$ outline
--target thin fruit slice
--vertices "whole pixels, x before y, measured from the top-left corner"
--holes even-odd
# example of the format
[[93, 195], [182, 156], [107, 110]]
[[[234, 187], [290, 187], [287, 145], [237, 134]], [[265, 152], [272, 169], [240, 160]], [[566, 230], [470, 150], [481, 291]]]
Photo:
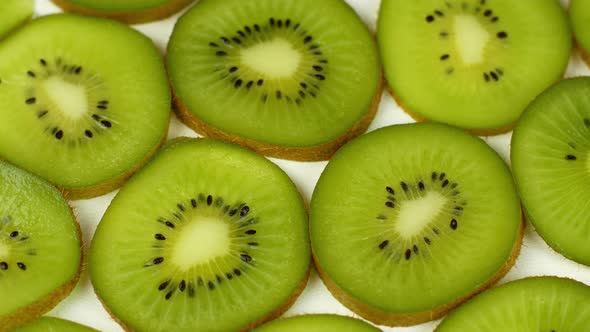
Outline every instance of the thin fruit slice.
[[378, 332], [380, 330], [360, 320], [348, 317], [334, 315], [322, 314], [320, 315], [306, 315], [272, 321], [254, 330], [254, 332], [344, 332]]
[[590, 65], [590, 2], [586, 0], [570, 0], [570, 9], [569, 9], [571, 25], [578, 45], [586, 62]]
[[501, 158], [483, 141], [459, 129], [432, 123], [393, 126], [378, 130], [349, 143], [336, 153], [321, 176], [312, 197], [310, 228], [315, 262], [321, 277], [331, 293], [346, 306], [363, 317], [379, 325], [402, 326], [411, 325], [438, 318], [470, 297], [488, 287], [500, 278], [510, 269], [519, 253], [522, 240], [522, 227], [520, 205], [509, 170]]
[[11, 331], [12, 332], [97, 332], [97, 330], [69, 321], [57, 318], [49, 317], [43, 317], [33, 322]]
[[529, 102], [550, 85], [561, 79], [568, 63], [571, 46], [571, 37], [566, 15], [557, 0], [426, 0], [420, 1], [384, 0], [380, 10], [378, 36], [386, 77], [400, 105], [417, 119], [426, 119], [450, 124], [469, 129], [480, 134], [495, 134], [507, 131], [514, 125]]
[[12, 31], [32, 17], [33, 13], [34, 0], [2, 0], [0, 3], [0, 40], [7, 34]]
[[115, 19], [130, 24], [144, 23], [161, 19], [168, 17], [179, 11], [195, 0], [53, 0], [51, 1], [64, 10], [85, 15], [98, 16], [103, 16], [108, 18]]
[[590, 287], [574, 280], [554, 277], [535, 277], [518, 280], [489, 290], [453, 312], [437, 327], [436, 332], [454, 332], [458, 331], [481, 332], [512, 331], [525, 332], [568, 332], [587, 331], [590, 326]]
[[563, 81], [540, 95], [526, 110], [513, 135], [511, 156], [513, 172], [528, 219], [533, 223], [537, 231], [552, 248], [569, 258], [585, 265], [590, 265], [590, 211], [589, 207], [590, 197], [590, 124], [590, 78], [577, 78]]
[[253, 1], [231, 0], [203, 0], [177, 22], [168, 49], [167, 64], [171, 81], [177, 97], [175, 101], [178, 114], [186, 124], [204, 135], [245, 145], [265, 155], [298, 160], [318, 160], [327, 159], [348, 140], [364, 132], [375, 115], [381, 95], [380, 71], [376, 45], [369, 31], [353, 10], [343, 0], [265, 0]]
[[46, 179], [65, 190], [67, 197], [72, 199], [96, 196], [115, 189], [155, 151], [166, 134], [170, 110], [170, 93], [161, 56], [148, 38], [122, 24], [110, 20], [62, 14], [43, 17], [34, 21], [0, 44], [0, 156]]
[[96, 292], [109, 310], [125, 328], [141, 331], [233, 331], [250, 328], [276, 317], [289, 308], [306, 285], [310, 260], [306, 213], [301, 197], [293, 183], [281, 169], [263, 157], [238, 146], [211, 140], [193, 140], [183, 139], [172, 142], [123, 188], [113, 201], [99, 225], [90, 250], [90, 273]]
[[22, 325], [39, 317], [52, 308], [70, 293], [79, 279], [82, 259], [80, 233], [78, 225], [68, 204], [56, 189], [46, 182], [24, 171], [0, 160], [0, 237], [0, 330], [4, 331]]

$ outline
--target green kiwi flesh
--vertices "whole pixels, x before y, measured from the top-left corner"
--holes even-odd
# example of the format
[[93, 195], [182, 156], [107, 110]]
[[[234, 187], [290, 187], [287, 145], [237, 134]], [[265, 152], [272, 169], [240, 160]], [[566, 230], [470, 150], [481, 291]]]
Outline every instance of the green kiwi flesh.
[[138, 11], [166, 6], [168, 4], [176, 0], [66, 0], [66, 2], [79, 6], [99, 11]]
[[340, 301], [365, 318], [380, 325], [410, 325], [436, 318], [499, 278], [511, 267], [521, 244], [521, 214], [519, 202], [510, 172], [502, 159], [482, 140], [456, 128], [434, 123], [388, 126], [356, 139], [338, 150], [322, 174], [312, 196], [310, 225], [312, 246], [316, 263], [327, 286]]
[[159, 53], [150, 40], [136, 31], [120, 23], [104, 19], [63, 14], [43, 17], [35, 20], [2, 42], [0, 48], [0, 156], [48, 180], [61, 188], [83, 190], [98, 186], [128, 173], [155, 150], [166, 133], [169, 119], [171, 98], [163, 62]]
[[70, 292], [78, 277], [81, 264], [81, 242], [77, 223], [68, 204], [57, 190], [46, 182], [5, 162], [0, 161], [0, 232], [0, 293], [2, 297], [0, 304], [0, 332], [33, 320], [48, 311]]
[[35, 321], [26, 325], [15, 329], [10, 332], [97, 332], [97, 330], [70, 321], [57, 318], [49, 317], [43, 317]]
[[590, 2], [585, 0], [571, 0], [569, 10], [571, 25], [578, 45], [582, 50], [584, 54], [584, 58], [590, 65]]
[[349, 317], [335, 315], [321, 314], [315, 314], [313, 315], [306, 315], [276, 320], [268, 323], [254, 330], [253, 332], [340, 332], [344, 331], [349, 332], [377, 332], [381, 330], [363, 321]]
[[528, 107], [513, 134], [511, 155], [513, 172], [527, 216], [538, 232], [552, 248], [569, 258], [585, 265], [590, 265], [590, 211], [587, 206], [590, 201], [590, 117], [590, 78], [576, 78], [562, 81], [542, 94]]
[[278, 315], [288, 308], [305, 285], [310, 261], [306, 211], [301, 197], [293, 183], [281, 169], [263, 157], [239, 146], [207, 139], [180, 139], [167, 144], [159, 154], [124, 186], [112, 202], [97, 228], [90, 251], [90, 275], [97, 295], [122, 325], [129, 329], [143, 331], [235, 331], [253, 326]]
[[376, 95], [380, 93], [380, 71], [376, 44], [368, 29], [353, 10], [342, 0], [309, 0], [289, 1], [267, 0], [253, 1], [231, 0], [202, 0], [183, 16], [176, 25], [168, 47], [167, 66], [175, 94], [192, 115], [206, 124], [230, 135], [280, 147], [311, 147], [332, 142], [344, 135], [367, 114]]
[[3, 0], [0, 3], [0, 40], [7, 34], [12, 31], [32, 17], [33, 13], [34, 0]]
[[590, 286], [573, 280], [554, 277], [533, 277], [515, 281], [489, 290], [457, 309], [444, 319], [435, 332], [453, 332], [458, 331], [481, 332], [510, 331], [529, 332], [567, 332], [588, 331], [590, 324]]
[[386, 77], [396, 97], [405, 109], [421, 118], [454, 125], [485, 134], [507, 131], [518, 119], [524, 109], [538, 94], [561, 78], [568, 63], [571, 46], [571, 38], [567, 17], [557, 0], [424, 0], [420, 1], [384, 0], [381, 6], [378, 25], [378, 37]]

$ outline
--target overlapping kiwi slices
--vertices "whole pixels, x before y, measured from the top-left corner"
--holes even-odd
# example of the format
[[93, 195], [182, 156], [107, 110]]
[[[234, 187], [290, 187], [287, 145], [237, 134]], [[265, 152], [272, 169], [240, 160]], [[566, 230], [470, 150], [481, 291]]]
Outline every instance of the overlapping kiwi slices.
[[479, 134], [494, 134], [507, 131], [512, 127], [530, 101], [545, 89], [562, 77], [568, 63], [571, 45], [571, 37], [566, 16], [558, 0], [427, 0], [420, 1], [384, 0], [381, 6], [378, 25], [378, 36], [386, 77], [400, 105], [417, 119], [427, 119], [450, 124], [469, 129]]
[[552, 248], [569, 258], [586, 265], [590, 265], [590, 190], [590, 78], [577, 78], [563, 81], [539, 96], [526, 110], [513, 135], [511, 156], [513, 172], [528, 219], [533, 223], [537, 231]]
[[0, 160], [0, 292], [1, 296], [0, 307], [0, 331], [5, 331], [35, 319], [52, 308], [70, 293], [78, 280], [81, 266], [81, 244], [78, 225], [68, 204], [57, 190], [46, 182], [24, 171]]
[[590, 2], [585, 0], [571, 0], [569, 10], [571, 23], [574, 34], [579, 47], [582, 53], [582, 56], [590, 66]]
[[292, 182], [282, 170], [258, 154], [235, 145], [212, 140], [184, 140], [170, 142], [159, 155], [125, 185], [110, 205], [98, 227], [90, 251], [90, 274], [97, 294], [109, 310], [125, 328], [141, 331], [234, 331], [251, 328], [282, 313], [293, 303], [306, 284], [310, 259], [306, 212], [300, 195]]
[[2, 0], [0, 3], [0, 40], [7, 34], [15, 29], [29, 19], [30, 19], [33, 13], [34, 0]]
[[535, 277], [515, 281], [487, 291], [453, 312], [437, 327], [436, 332], [454, 332], [459, 331], [482, 332], [509, 331], [530, 332], [567, 332], [588, 331], [590, 324], [590, 287], [574, 280], [551, 277]]
[[161, 19], [170, 16], [195, 0], [51, 0], [58, 6], [67, 11], [88, 15], [98, 16], [102, 16], [128, 23], [142, 23]]
[[459, 129], [440, 124], [423, 123], [388, 127], [356, 139], [339, 150], [334, 156], [321, 176], [312, 197], [310, 226], [313, 252], [320, 276], [333, 295], [349, 308], [368, 320], [381, 325], [410, 325], [438, 318], [474, 294], [489, 286], [505, 274], [515, 261], [522, 241], [522, 227], [520, 206], [510, 172], [501, 158], [483, 141]]
[[64, 189], [69, 198], [91, 197], [107, 192], [115, 188], [156, 149], [166, 134], [170, 110], [170, 95], [163, 63], [157, 50], [148, 38], [122, 24], [110, 20], [62, 14], [36, 19], [0, 44], [0, 156], [46, 179]]
[[238, 0], [202, 0], [177, 22], [168, 47], [167, 64], [176, 99], [176, 108], [181, 119], [195, 130], [208, 136], [239, 143], [266, 155], [297, 160], [326, 160], [347, 140], [365, 131], [375, 114], [381, 94], [380, 70], [376, 45], [369, 31], [353, 10], [342, 0], [301, 0], [295, 1], [273, 0], [246, 1]]
[[57, 318], [49, 317], [43, 317], [31, 323], [16, 329], [12, 330], [12, 332], [96, 332], [98, 331], [86, 326], [85, 326], [69, 321]]
[[325, 314], [318, 314], [316, 315], [306, 315], [283, 319], [276, 320], [266, 324], [254, 330], [254, 332], [344, 332], [378, 332], [380, 330], [363, 321], [348, 317]]

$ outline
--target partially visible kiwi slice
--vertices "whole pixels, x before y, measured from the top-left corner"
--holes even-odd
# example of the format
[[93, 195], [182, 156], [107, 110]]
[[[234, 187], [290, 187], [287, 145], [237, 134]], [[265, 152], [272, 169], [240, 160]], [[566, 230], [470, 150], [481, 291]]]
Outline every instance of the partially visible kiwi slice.
[[130, 24], [144, 23], [161, 19], [171, 16], [195, 0], [51, 0], [58, 6], [64, 10], [85, 15], [102, 16], [121, 21]]
[[418, 1], [396, 0], [384, 0], [381, 6], [378, 25], [378, 36], [386, 77], [400, 105], [418, 120], [426, 119], [450, 124], [469, 129], [478, 134], [496, 134], [510, 130], [530, 101], [545, 89], [562, 77], [568, 63], [571, 46], [571, 36], [566, 15], [557, 0], [424, 0]]
[[322, 174], [312, 196], [310, 225], [312, 245], [316, 266], [324, 282], [333, 295], [354, 312], [379, 325], [407, 326], [438, 318], [470, 297], [494, 283], [510, 269], [519, 253], [522, 240], [522, 227], [520, 205], [510, 172], [501, 158], [482, 140], [456, 128], [434, 123], [388, 126], [357, 139], [338, 150]]
[[78, 281], [82, 262], [80, 231], [77, 223], [68, 204], [57, 190], [46, 182], [30, 174], [0, 160], [0, 237], [0, 331], [5, 331], [36, 319], [52, 308], [70, 293]]
[[176, 95], [175, 104], [180, 118], [193, 129], [208, 136], [245, 145], [265, 155], [296, 160], [326, 160], [348, 140], [364, 132], [375, 115], [381, 94], [380, 70], [376, 45], [368, 29], [353, 10], [342, 0], [300, 0], [296, 1], [272, 0], [247, 1], [237, 0], [202, 0], [178, 21], [168, 46], [167, 65], [171, 82]]
[[2, 0], [0, 3], [0, 39], [32, 17], [33, 13], [34, 0]]
[[107, 210], [96, 231], [90, 251], [90, 274], [96, 293], [110, 311], [125, 328], [140, 331], [234, 331], [251, 328], [277, 316], [289, 308], [306, 285], [311, 255], [307, 230], [307, 217], [301, 196], [292, 182], [280, 168], [256, 153], [238, 146], [207, 139], [196, 140], [180, 139], [172, 142], [122, 188]]
[[579, 47], [586, 62], [590, 65], [590, 2], [586, 0], [571, 0], [569, 11], [572, 29]]
[[0, 44], [0, 156], [46, 179], [65, 190], [67, 196], [72, 199], [96, 196], [116, 188], [155, 151], [166, 135], [170, 112], [170, 92], [162, 59], [151, 40], [123, 24], [111, 20], [63, 14], [43, 17], [35, 20]]
[[283, 319], [273, 321], [262, 326], [254, 330], [254, 332], [344, 332], [377, 332], [381, 330], [363, 321], [349, 317], [325, 314], [315, 314], [313, 315], [305, 315]]
[[12, 332], [97, 332], [97, 330], [70, 321], [57, 318], [49, 317], [43, 317], [33, 322], [11, 331]]
[[590, 190], [590, 78], [576, 78], [563, 81], [542, 94], [528, 107], [513, 134], [511, 155], [513, 172], [528, 218], [534, 225], [537, 231], [552, 248], [569, 258], [586, 265], [590, 265]]
[[454, 332], [458, 331], [481, 332], [512, 331], [525, 332], [575, 332], [588, 331], [590, 324], [590, 287], [577, 281], [553, 277], [534, 277], [514, 281], [487, 291], [451, 313], [437, 328], [435, 332]]

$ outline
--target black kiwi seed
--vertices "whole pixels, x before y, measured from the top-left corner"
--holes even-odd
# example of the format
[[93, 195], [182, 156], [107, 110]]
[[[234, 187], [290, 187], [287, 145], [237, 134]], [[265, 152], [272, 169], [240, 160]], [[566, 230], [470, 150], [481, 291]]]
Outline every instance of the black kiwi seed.
[[507, 37], [509, 35], [506, 32], [502, 31], [500, 32], [498, 32], [497, 35], [498, 38], [503, 39]]
[[439, 58], [444, 61], [445, 60], [449, 59], [450, 57], [450, 55], [448, 54], [444, 54]]
[[568, 154], [570, 155], [566, 155], [566, 159], [569, 160], [577, 160], [577, 157], [574, 155]]
[[395, 208], [395, 204], [393, 202], [389, 201], [388, 200], [385, 204], [387, 207], [391, 208]]
[[214, 290], [215, 286], [213, 282], [209, 281], [207, 285], [209, 286], [207, 287], [211, 290]]
[[417, 254], [418, 254], [419, 249], [418, 248], [415, 244], [413, 247], [414, 248], [412, 248], [414, 253]]
[[586, 126], [590, 128], [590, 119], [586, 119], [588, 118], [584, 119], [584, 123]]
[[30, 71], [27, 71], [27, 75], [33, 78], [37, 77], [36, 76], [36, 74], [32, 71], [28, 70]]
[[226, 278], [230, 280], [234, 277], [233, 276], [231, 273], [226, 273]]
[[10, 238], [16, 238], [19, 234], [19, 232], [18, 231], [14, 231], [9, 234]]
[[169, 292], [168, 292], [165, 297], [166, 300], [169, 300], [173, 294], [174, 291], [173, 290]]
[[433, 181], [437, 179], [438, 175], [436, 172], [433, 172], [431, 177]]
[[197, 207], [197, 203], [196, 199], [191, 199], [191, 204], [193, 208], [196, 208]]
[[428, 245], [432, 244], [431, 243], [431, 240], [427, 237], [424, 237], [424, 242]]
[[436, 10], [434, 11], [436, 15], [440, 17], [444, 17], [444, 13], [439, 10]]
[[0, 262], [0, 270], [7, 270], [8, 268], [8, 264], [5, 262]]
[[158, 257], [153, 259], [153, 264], [157, 265], [162, 263], [163, 261], [164, 263], [164, 257]]
[[491, 71], [493, 72], [490, 72], [491, 77], [495, 80], [493, 81], [498, 81], [499, 77], [498, 76], [495, 72]]
[[392, 195], [395, 195], [395, 193], [394, 189], [390, 187], [386, 187], [386, 191]]
[[55, 138], [59, 140], [61, 140], [63, 137], [63, 132], [62, 130], [58, 130], [55, 134]]
[[492, 11], [489, 9], [485, 11], [484, 12], [484, 16], [488, 17], [492, 15]]
[[22, 270], [24, 271], [26, 270], [26, 266], [25, 264], [21, 262], [17, 262], [17, 266]]
[[390, 241], [386, 240], [382, 242], [381, 242], [378, 247], [382, 250], [388, 246], [389, 242]]
[[32, 97], [27, 99], [26, 98], [25, 103], [30, 105], [35, 103], [36, 102], [36, 98], [34, 97]]
[[408, 186], [405, 182], [401, 182], [400, 184], [403, 190], [407, 192], [408, 190]]
[[186, 286], [186, 282], [187, 281], [183, 280], [179, 283], [178, 289], [182, 292], [185, 290]]
[[423, 182], [421, 180], [418, 184], [420, 190], [423, 191], [425, 188], [425, 186]]
[[213, 197], [210, 195], [208, 195], [207, 198], [207, 205], [209, 206], [211, 205], [213, 201]]
[[458, 223], [456, 219], [452, 219], [450, 223], [450, 225], [451, 229], [456, 230], [458, 226]]
[[247, 263], [252, 261], [252, 257], [246, 254], [240, 254], [240, 259], [245, 262]]
[[89, 138], [92, 138], [93, 137], [93, 133], [89, 130], [85, 130], [85, 136]]
[[447, 181], [446, 179], [442, 184], [442, 188], [445, 188], [449, 183], [448, 179]]
[[170, 283], [170, 280], [168, 280], [162, 283], [158, 286], [158, 290], [162, 291], [163, 290], [167, 288]]
[[156, 240], [160, 240], [161, 241], [166, 240], [166, 237], [164, 235], [157, 233], [159, 234], [155, 234], [154, 237]]
[[433, 15], [429, 15], [427, 16], [426, 17], [426, 22], [430, 23], [434, 21], [435, 19]]
[[168, 221], [165, 221], [165, 225], [169, 227], [170, 228], [175, 228], [175, 226], [172, 222]]
[[243, 206], [240, 212], [240, 216], [243, 217], [244, 217], [249, 213], [250, 209], [248, 206], [244, 206], [244, 208]]
[[411, 258], [411, 253], [413, 252], [409, 249], [408, 248], [405, 252], [405, 259], [408, 260]]

